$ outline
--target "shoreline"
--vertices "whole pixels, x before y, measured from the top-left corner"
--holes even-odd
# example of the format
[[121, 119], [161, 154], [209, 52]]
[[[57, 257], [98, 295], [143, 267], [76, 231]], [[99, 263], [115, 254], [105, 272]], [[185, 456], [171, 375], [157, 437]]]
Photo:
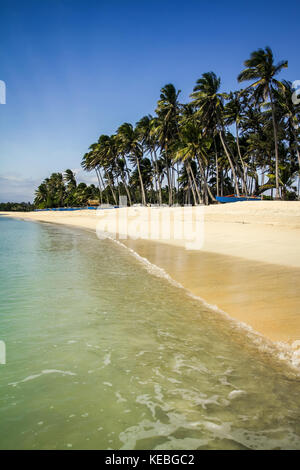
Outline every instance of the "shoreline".
[[[255, 202], [244, 202], [225, 205], [204, 207], [204, 224], [205, 240], [201, 250], [187, 250], [184, 245], [184, 239], [174, 240], [120, 239], [121, 243], [166, 272], [172, 279], [192, 294], [224, 312], [230, 317], [249, 326], [255, 331], [274, 342], [283, 342], [290, 345], [300, 339], [300, 249], [299, 245], [300, 225], [300, 202], [272, 202], [266, 201], [260, 206]], [[58, 212], [2, 213], [0, 215], [32, 221], [61, 224], [95, 231], [99, 220], [95, 211], [83, 210], [75, 213]], [[107, 228], [112, 231], [113, 215], [125, 209], [113, 209], [105, 212]], [[180, 218], [180, 208], [171, 208], [175, 217]], [[137, 208], [145, 217], [150, 208]]]

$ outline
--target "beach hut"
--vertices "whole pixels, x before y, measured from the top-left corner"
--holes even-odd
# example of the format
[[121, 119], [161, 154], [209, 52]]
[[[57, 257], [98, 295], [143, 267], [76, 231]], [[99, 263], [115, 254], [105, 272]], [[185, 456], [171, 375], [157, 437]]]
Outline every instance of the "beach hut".
[[90, 199], [89, 201], [88, 199], [88, 206], [91, 206], [96, 207], [100, 205], [100, 204], [99, 200], [95, 199], [95, 200]]

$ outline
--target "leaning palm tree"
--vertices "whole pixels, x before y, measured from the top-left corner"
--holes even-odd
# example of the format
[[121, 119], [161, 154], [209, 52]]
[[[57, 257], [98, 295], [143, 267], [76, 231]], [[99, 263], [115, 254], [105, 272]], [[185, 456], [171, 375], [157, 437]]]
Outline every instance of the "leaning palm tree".
[[34, 205], [40, 208], [45, 208], [47, 203], [48, 196], [48, 192], [47, 185], [45, 182], [41, 183], [35, 192], [35, 194]]
[[101, 205], [103, 201], [102, 196], [102, 192], [104, 188], [104, 184], [101, 172], [100, 163], [99, 151], [99, 147], [98, 143], [95, 143], [90, 146], [90, 152], [84, 154], [83, 158], [81, 162], [81, 165], [84, 170], [89, 172], [93, 170], [95, 171], [97, 178], [98, 182], [98, 186], [100, 194], [100, 199]]
[[70, 169], [66, 169], [64, 175], [63, 174], [64, 181], [66, 184], [66, 197], [65, 202], [68, 206], [69, 205], [73, 204], [74, 195], [77, 185], [74, 172]]
[[75, 189], [77, 184], [76, 181], [74, 172], [70, 169], [66, 169], [64, 175], [64, 180], [67, 184], [67, 190], [71, 190]]
[[251, 87], [255, 88], [255, 93], [254, 93], [257, 103], [263, 101], [265, 104], [269, 98], [270, 101], [272, 116], [274, 139], [275, 162], [276, 194], [276, 199], [280, 199], [279, 188], [279, 164], [278, 141], [278, 135], [275, 117], [274, 89], [283, 85], [280, 82], [274, 78], [282, 69], [288, 67], [288, 61], [285, 60], [275, 64], [272, 50], [268, 46], [264, 49], [259, 49], [251, 53], [250, 58], [244, 62], [245, 68], [238, 76], [238, 81], [240, 82], [254, 80], [254, 82]]

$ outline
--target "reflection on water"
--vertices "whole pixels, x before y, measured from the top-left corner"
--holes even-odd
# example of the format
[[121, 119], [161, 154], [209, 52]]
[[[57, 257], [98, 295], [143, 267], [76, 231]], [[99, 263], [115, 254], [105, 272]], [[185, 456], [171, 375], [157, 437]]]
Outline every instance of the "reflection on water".
[[1, 297], [0, 316], [0, 338], [7, 344], [7, 366], [0, 366], [0, 449], [17, 448], [182, 449], [299, 448], [300, 426], [299, 394], [300, 380], [279, 361], [255, 347], [246, 335], [220, 316], [163, 279], [151, 275], [124, 249], [109, 241], [99, 241], [94, 234], [0, 218], [1, 255], [0, 274]]

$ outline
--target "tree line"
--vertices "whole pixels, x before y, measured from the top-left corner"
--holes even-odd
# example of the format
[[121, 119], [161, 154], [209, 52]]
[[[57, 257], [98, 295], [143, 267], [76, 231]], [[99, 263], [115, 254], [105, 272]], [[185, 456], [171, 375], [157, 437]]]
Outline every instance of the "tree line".
[[89, 200], [99, 200], [100, 193], [99, 188], [92, 184], [88, 185], [82, 182], [77, 184], [75, 173], [71, 169], [67, 169], [64, 173], [53, 173], [50, 177], [45, 179], [40, 185], [35, 192], [35, 196], [34, 203], [35, 207], [41, 209], [46, 208], [69, 207], [79, 207], [86, 206]]
[[32, 203], [28, 202], [8, 202], [4, 203], [0, 203], [0, 211], [17, 211], [26, 212], [31, 211], [34, 209], [34, 205]]
[[[286, 80], [279, 81], [276, 76], [289, 65], [286, 59], [275, 64], [272, 50], [267, 47], [252, 52], [249, 59], [245, 60], [243, 69], [237, 78], [239, 83], [249, 82], [242, 90], [221, 93], [221, 79], [213, 72], [203, 73], [194, 86], [188, 103], [180, 103], [180, 91], [171, 83], [163, 87], [153, 116], [149, 114], [141, 118], [134, 126], [127, 122], [121, 125], [113, 135], [100, 135], [99, 139], [89, 147], [89, 151], [84, 155], [81, 164], [85, 171], [95, 171], [99, 188], [92, 187], [93, 197], [98, 197], [100, 202], [118, 204], [119, 195], [126, 195], [129, 205], [134, 203], [149, 204], [207, 204], [216, 202], [216, 197], [234, 194], [238, 196], [263, 195], [277, 199], [299, 199], [300, 177], [299, 126], [300, 111], [299, 100], [294, 101], [292, 83]], [[39, 187], [35, 203], [48, 205], [49, 182], [43, 188]], [[51, 202], [62, 204], [70, 203], [69, 197], [62, 196], [61, 182], [57, 194]], [[76, 197], [77, 204], [84, 200]], [[70, 186], [67, 181], [66, 192]], [[56, 178], [63, 179], [62, 175]]]

